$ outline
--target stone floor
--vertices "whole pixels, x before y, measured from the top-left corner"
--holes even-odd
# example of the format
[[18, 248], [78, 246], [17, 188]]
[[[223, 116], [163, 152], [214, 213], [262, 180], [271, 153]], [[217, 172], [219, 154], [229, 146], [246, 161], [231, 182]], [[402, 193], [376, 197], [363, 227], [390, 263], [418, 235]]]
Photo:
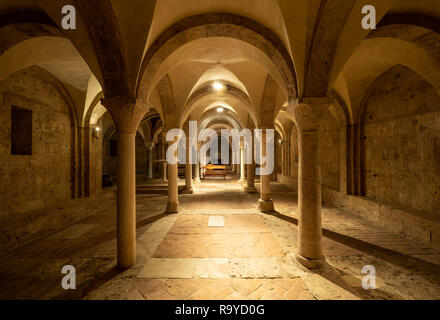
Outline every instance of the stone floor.
[[[311, 272], [296, 263], [293, 257], [297, 249], [297, 195], [282, 185], [273, 182], [272, 189], [277, 214], [265, 215], [256, 212], [257, 194], [245, 194], [235, 180], [207, 180], [195, 187], [195, 194], [179, 196], [181, 211], [176, 215], [162, 214], [168, 197], [161, 195], [137, 195], [137, 265], [121, 273], [116, 267], [115, 209], [91, 216], [63, 230], [0, 257], [0, 299], [289, 299], [440, 299], [440, 252], [386, 231], [349, 212], [331, 208], [323, 208], [323, 245], [326, 262], [322, 270]], [[77, 290], [64, 291], [61, 287], [61, 270], [64, 265], [73, 265], [76, 269]], [[361, 283], [363, 276], [361, 270], [366, 265], [375, 266], [377, 278], [375, 290], [364, 290]]]

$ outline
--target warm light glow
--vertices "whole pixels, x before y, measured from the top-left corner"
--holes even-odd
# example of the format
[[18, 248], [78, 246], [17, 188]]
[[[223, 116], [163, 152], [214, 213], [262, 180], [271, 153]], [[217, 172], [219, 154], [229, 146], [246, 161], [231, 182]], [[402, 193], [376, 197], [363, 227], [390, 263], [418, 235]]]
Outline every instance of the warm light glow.
[[222, 113], [224, 110], [224, 108], [222, 107], [218, 107], [217, 110], [218, 113]]
[[98, 132], [101, 130], [99, 129], [101, 128], [97, 127], [94, 129]]
[[224, 87], [222, 83], [216, 81], [216, 82], [213, 83], [213, 88], [217, 91], [222, 91]]

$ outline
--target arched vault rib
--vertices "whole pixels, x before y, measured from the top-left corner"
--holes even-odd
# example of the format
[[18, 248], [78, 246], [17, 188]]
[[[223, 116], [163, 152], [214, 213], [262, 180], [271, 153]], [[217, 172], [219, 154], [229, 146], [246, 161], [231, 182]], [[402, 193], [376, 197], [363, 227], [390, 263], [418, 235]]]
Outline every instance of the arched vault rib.
[[[51, 25], [40, 24], [34, 23], [24, 22], [26, 23], [16, 23], [8, 25], [0, 26], [0, 56], [9, 49], [14, 46], [23, 41], [34, 38], [43, 37], [64, 37], [60, 31], [55, 27]], [[0, 21], [4, 18], [0, 15]]]
[[200, 120], [199, 128], [203, 128], [202, 123], [206, 123], [206, 122], [208, 118], [211, 123], [217, 119], [227, 119], [233, 126], [235, 128], [240, 130], [244, 128], [244, 125], [233, 111], [227, 110], [221, 113], [219, 113], [214, 109], [212, 109], [207, 112], [203, 114]]
[[[194, 92], [188, 99], [186, 104], [181, 113], [181, 125], [187, 120], [196, 107], [196, 103], [201, 100], [213, 96], [217, 95], [210, 85], [208, 85]], [[251, 102], [248, 95], [239, 89], [235, 88], [234, 86], [228, 85], [226, 91], [222, 95], [222, 97], [232, 97], [238, 99], [244, 106], [247, 110], [253, 122], [257, 125], [257, 114], [255, 108]]]
[[262, 100], [260, 114], [260, 118], [258, 123], [260, 127], [273, 127], [276, 112], [276, 100], [278, 89], [278, 85], [269, 74], [267, 77]]
[[86, 0], [75, 0], [75, 5], [80, 13], [83, 20], [93, 41], [103, 77], [103, 88], [104, 94], [107, 99], [117, 97], [132, 98], [134, 95], [134, 86], [129, 76], [128, 64], [123, 45], [119, 28], [115, 14], [109, 0], [96, 0], [92, 1]]
[[403, 65], [416, 72], [430, 82], [436, 90], [440, 93], [440, 61], [420, 44], [396, 38], [371, 38], [364, 40], [347, 63], [335, 83], [334, 89], [346, 103], [351, 119], [355, 122], [358, 118], [358, 114], [361, 102], [365, 94], [375, 79], [388, 70], [397, 65]]
[[165, 132], [169, 129], [177, 128], [179, 122], [177, 106], [176, 105], [174, 93], [171, 81], [168, 75], [165, 75], [157, 85], [157, 89], [160, 99], [162, 107], [162, 118], [164, 122]]
[[[157, 81], [165, 74], [169, 72], [169, 69], [161, 70], [169, 57], [181, 48], [190, 43], [200, 39], [211, 38], [227, 38], [234, 39], [254, 48], [261, 54], [267, 58], [274, 67], [273, 70], [268, 70], [276, 79], [280, 79], [280, 85], [286, 92], [289, 99], [297, 97], [297, 82], [293, 64], [290, 56], [283, 44], [271, 30], [247, 18], [230, 14], [222, 14], [209, 14], [185, 18], [166, 30], [153, 44], [146, 55], [141, 68], [140, 81], [138, 84], [137, 96], [143, 99], [147, 99]], [[272, 72], [279, 74], [279, 77]]]

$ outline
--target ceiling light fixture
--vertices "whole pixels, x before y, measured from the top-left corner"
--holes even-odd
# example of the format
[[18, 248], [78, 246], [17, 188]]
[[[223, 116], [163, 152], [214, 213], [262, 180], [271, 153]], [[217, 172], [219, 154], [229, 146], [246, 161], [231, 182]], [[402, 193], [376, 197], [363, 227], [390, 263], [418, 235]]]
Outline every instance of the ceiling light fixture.
[[218, 91], [222, 91], [224, 87], [225, 86], [221, 83], [217, 81], [213, 83], [213, 86], [214, 90]]
[[93, 131], [92, 132], [93, 137], [97, 139], [100, 137], [100, 127], [95, 127]]

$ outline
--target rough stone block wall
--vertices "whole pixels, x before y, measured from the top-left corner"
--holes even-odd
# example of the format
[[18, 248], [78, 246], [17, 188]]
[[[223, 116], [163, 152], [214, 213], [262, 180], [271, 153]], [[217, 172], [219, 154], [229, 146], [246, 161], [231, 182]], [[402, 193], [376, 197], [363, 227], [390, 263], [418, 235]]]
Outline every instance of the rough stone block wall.
[[298, 178], [298, 165], [299, 160], [298, 139], [298, 134], [297, 129], [295, 125], [292, 125], [290, 136], [290, 177], [291, 177], [297, 180]]
[[339, 158], [340, 154], [339, 135], [339, 130], [337, 122], [333, 115], [328, 110], [323, 114], [321, 115], [320, 124], [320, 153], [321, 163], [322, 185], [331, 189], [336, 190], [340, 190], [340, 163]]
[[409, 69], [399, 66], [382, 75], [373, 85], [365, 102], [363, 115], [364, 145], [363, 149], [364, 159], [365, 187], [366, 197], [417, 211], [440, 216], [440, 97], [431, 84]]
[[[90, 193], [93, 194], [100, 191], [102, 187], [102, 146], [103, 142], [102, 132], [100, 131], [99, 135], [95, 138], [92, 133], [90, 140]], [[102, 128], [102, 121], [98, 121], [97, 127]]]
[[117, 157], [111, 155], [111, 141], [117, 141], [117, 136], [115, 132], [114, 125], [113, 121], [109, 113], [105, 113], [101, 120], [102, 126], [102, 134], [103, 134], [101, 151], [102, 155], [102, 174], [110, 175], [114, 181], [116, 181], [117, 169]]
[[[322, 177], [322, 184], [327, 187], [336, 190], [340, 190], [340, 130], [337, 124], [336, 120], [329, 111], [322, 115], [320, 122], [321, 124], [320, 139], [321, 173]], [[298, 163], [299, 159], [298, 142], [298, 135], [296, 127], [294, 125], [291, 130], [290, 143], [290, 177], [297, 181], [298, 178]]]
[[[0, 82], [0, 175], [1, 179], [0, 188], [0, 216], [19, 213], [44, 207], [70, 198], [72, 193], [71, 186], [71, 121], [68, 107], [63, 97], [57, 89], [43, 77], [38, 77], [39, 69], [31, 68], [12, 75]], [[11, 105], [32, 110], [32, 155], [11, 155]]]
[[383, 204], [365, 197], [353, 196], [324, 187], [322, 190], [322, 201], [326, 205], [339, 207], [359, 215], [365, 219], [370, 221], [391, 231], [399, 234], [413, 240], [418, 241], [430, 247], [440, 248], [440, 219], [415, 213], [401, 208]]
[[138, 133], [137, 132], [136, 139], [136, 174], [141, 178], [146, 179], [147, 171], [147, 150], [143, 137]]
[[106, 214], [116, 207], [116, 194], [114, 190], [110, 189], [95, 194], [88, 198], [74, 199], [65, 200], [60, 204], [54, 205], [20, 214], [16, 214], [0, 216], [0, 257], [12, 249], [20, 247], [28, 243], [53, 233], [57, 232], [86, 217], [93, 214]]

